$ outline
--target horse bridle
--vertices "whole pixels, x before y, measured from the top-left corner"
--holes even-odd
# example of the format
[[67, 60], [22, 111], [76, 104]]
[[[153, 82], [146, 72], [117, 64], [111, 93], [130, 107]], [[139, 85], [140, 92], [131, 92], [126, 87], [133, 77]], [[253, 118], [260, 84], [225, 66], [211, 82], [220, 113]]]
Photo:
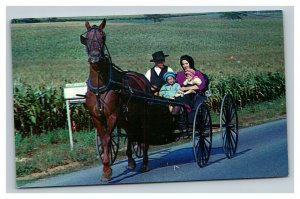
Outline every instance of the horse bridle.
[[[103, 31], [98, 26], [94, 25], [92, 27], [87, 30], [87, 31], [80, 35], [80, 40], [82, 44], [86, 46], [87, 51], [88, 55], [91, 50], [91, 46], [92, 42], [96, 41], [99, 45], [101, 50], [100, 61], [101, 59], [105, 59], [104, 56], [104, 49], [108, 49], [107, 48], [105, 44], [105, 35]], [[91, 43], [88, 43], [89, 41], [90, 40], [83, 35], [86, 35], [89, 31], [93, 31], [93, 36], [90, 42]], [[96, 31], [97, 31], [100, 30], [104, 34], [102, 39], [98, 37]]]
[[[99, 62], [108, 60], [109, 64], [109, 75], [108, 80], [104, 85], [100, 86], [99, 81], [99, 77], [100, 79], [101, 75], [98, 71], [98, 85], [94, 87], [91, 83], [90, 78], [88, 78], [87, 83], [89, 90], [95, 94], [97, 99], [97, 105], [99, 109], [100, 112], [102, 112], [101, 102], [105, 104], [105, 99], [107, 94], [107, 92], [103, 100], [100, 98], [100, 94], [105, 92], [109, 90], [113, 84], [123, 87], [124, 87], [123, 83], [114, 81], [112, 78], [112, 69], [113, 67], [119, 71], [123, 71], [123, 70], [114, 64], [113, 64], [109, 51], [105, 42], [105, 34], [103, 39], [102, 46], [98, 38], [96, 32], [99, 28], [102, 32], [102, 29], [101, 29], [95, 25], [88, 29], [87, 31], [80, 35], [80, 39], [81, 43], [87, 47], [87, 51], [88, 51], [88, 47], [87, 43], [88, 39], [83, 36], [90, 31], [94, 31], [93, 35], [93, 39], [97, 39], [97, 42], [100, 44], [101, 48], [101, 55], [100, 60]], [[127, 81], [127, 85], [124, 86], [131, 92], [129, 93], [133, 93], [133, 90], [135, 90], [135, 92], [140, 92], [137, 90], [133, 89], [129, 86]], [[106, 55], [104, 52], [105, 50], [107, 53]]]
[[[87, 38], [83, 35], [86, 35], [88, 32], [93, 31], [93, 36], [91, 40], [91, 42], [95, 41], [99, 44], [101, 51], [99, 62], [103, 61], [107, 61], [107, 58], [110, 65], [109, 68], [109, 79], [107, 84], [106, 85], [110, 82], [111, 78], [112, 62], [111, 57], [109, 51], [105, 42], [105, 34], [102, 29], [95, 25], [94, 25], [85, 32], [80, 35], [80, 40], [82, 44], [86, 46], [87, 54], [89, 55], [90, 48], [91, 48], [88, 42], [88, 38]], [[87, 82], [90, 84], [92, 92], [99, 92], [99, 83], [97, 88], [93, 86], [92, 86], [90, 82]], [[104, 34], [103, 37], [103, 38], [99, 38], [97, 35], [96, 31], [100, 30]], [[104, 92], [106, 86], [105, 85], [100, 88], [100, 92]], [[99, 78], [103, 80], [103, 79], [100, 73], [98, 72], [98, 80]], [[104, 53], [105, 49], [107, 53], [107, 54]], [[102, 41], [100, 40], [102, 39]]]
[[[101, 52], [99, 60], [99, 62], [108, 60], [109, 64], [109, 75], [108, 80], [104, 85], [100, 86], [99, 79], [103, 80], [102, 75], [98, 72], [100, 71], [96, 70], [98, 75], [98, 82], [96, 87], [91, 84], [90, 77], [88, 78], [87, 83], [89, 90], [95, 94], [97, 99], [97, 106], [100, 112], [100, 113], [104, 110], [101, 106], [101, 101], [103, 105], [104, 103], [105, 105], [105, 99], [108, 93], [108, 91], [105, 95], [104, 99], [101, 99], [100, 94], [105, 92], [109, 89], [111, 85], [112, 75], [112, 62], [110, 54], [106, 44], [105, 43], [105, 35], [103, 31], [104, 35], [102, 39], [98, 37], [96, 31], [101, 30], [102, 32], [102, 29], [101, 29], [95, 25], [92, 26], [92, 27], [87, 30], [87, 31], [80, 35], [80, 42], [84, 45], [86, 46], [87, 53], [89, 56], [89, 51], [91, 50], [89, 46], [88, 39], [83, 35], [86, 35], [88, 32], [93, 31], [93, 36], [91, 40], [91, 42], [98, 42], [99, 46], [100, 46]], [[106, 56], [104, 52], [106, 49], [107, 54]]]

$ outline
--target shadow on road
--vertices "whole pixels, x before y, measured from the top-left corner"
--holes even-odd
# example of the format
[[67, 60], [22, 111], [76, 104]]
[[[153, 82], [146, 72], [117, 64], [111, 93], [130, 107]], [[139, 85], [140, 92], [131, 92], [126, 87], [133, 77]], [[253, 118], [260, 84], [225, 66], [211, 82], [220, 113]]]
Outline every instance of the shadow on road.
[[[222, 147], [215, 147], [217, 148], [212, 148], [211, 156], [215, 155], [219, 155], [220, 154], [224, 156], [223, 158], [219, 158], [215, 160], [210, 162], [211, 161], [209, 161], [207, 166], [217, 163], [221, 162], [223, 160], [228, 159], [225, 154]], [[236, 152], [233, 158], [237, 157], [246, 153], [250, 151], [251, 151], [251, 149], [248, 149], [244, 150], [240, 152]], [[212, 159], [211, 157], [210, 159]]]
[[[150, 153], [149, 154], [149, 161], [148, 166], [150, 170], [150, 171], [159, 168], [177, 166], [183, 165], [189, 163], [196, 163], [194, 159], [193, 149], [190, 147], [186, 148], [182, 148], [174, 151], [171, 151], [171, 149], [166, 149]], [[125, 179], [130, 178], [134, 176], [142, 174], [140, 170], [142, 163], [142, 159], [135, 159], [136, 161], [136, 168], [133, 170], [126, 169], [124, 172], [116, 176], [113, 176], [112, 180], [107, 184], [114, 184], [119, 183]], [[222, 147], [215, 147], [217, 148], [212, 148], [211, 154], [211, 158], [209, 159], [214, 159], [213, 161], [209, 161], [207, 167], [216, 163], [219, 163], [227, 158], [224, 153]], [[247, 149], [243, 151], [237, 152], [233, 158], [237, 157], [246, 153], [252, 149]], [[116, 163], [116, 165], [119, 164], [123, 164], [121, 163], [127, 162], [127, 158]], [[220, 155], [223, 154], [224, 156], [220, 158], [219, 155]], [[215, 160], [214, 156], [218, 156], [217, 160], [216, 158]]]

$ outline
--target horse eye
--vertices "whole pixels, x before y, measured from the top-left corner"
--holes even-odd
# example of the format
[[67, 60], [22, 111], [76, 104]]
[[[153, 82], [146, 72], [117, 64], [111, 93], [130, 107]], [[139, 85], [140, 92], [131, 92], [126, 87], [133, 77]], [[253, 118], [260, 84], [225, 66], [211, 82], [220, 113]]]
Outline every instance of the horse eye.
[[87, 38], [86, 38], [81, 35], [80, 37], [80, 41], [83, 45], [87, 45]]

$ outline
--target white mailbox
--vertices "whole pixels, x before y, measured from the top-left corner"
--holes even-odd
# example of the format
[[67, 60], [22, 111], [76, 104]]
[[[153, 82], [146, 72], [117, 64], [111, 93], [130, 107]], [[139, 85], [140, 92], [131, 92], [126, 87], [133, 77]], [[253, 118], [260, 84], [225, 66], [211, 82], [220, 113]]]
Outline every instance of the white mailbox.
[[85, 96], [87, 91], [87, 87], [86, 83], [74, 83], [70, 84], [66, 84], [64, 88], [64, 97], [66, 101], [67, 116], [68, 122], [69, 135], [70, 141], [70, 145], [72, 151], [73, 149], [73, 143], [72, 124], [71, 119], [70, 104], [74, 104], [85, 103], [85, 99], [84, 96]]

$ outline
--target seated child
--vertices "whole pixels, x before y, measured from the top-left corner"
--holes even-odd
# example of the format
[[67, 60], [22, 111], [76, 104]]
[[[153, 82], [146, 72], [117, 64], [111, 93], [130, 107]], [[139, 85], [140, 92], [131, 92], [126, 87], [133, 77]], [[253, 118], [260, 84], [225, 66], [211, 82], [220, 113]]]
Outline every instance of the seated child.
[[177, 92], [181, 87], [178, 83], [175, 83], [175, 73], [171, 72], [166, 72], [163, 77], [164, 81], [165, 79], [166, 84], [164, 84], [161, 88], [159, 92], [159, 96], [166, 97], [164, 98], [174, 99]]
[[[176, 94], [180, 89], [182, 87], [177, 83], [175, 83], [175, 73], [171, 72], [166, 72], [163, 77], [164, 81], [165, 79], [166, 84], [164, 84], [161, 88], [159, 92], [159, 96], [161, 96], [170, 99], [174, 99]], [[173, 108], [174, 107], [170, 105], [169, 108], [169, 109], [172, 114]]]

